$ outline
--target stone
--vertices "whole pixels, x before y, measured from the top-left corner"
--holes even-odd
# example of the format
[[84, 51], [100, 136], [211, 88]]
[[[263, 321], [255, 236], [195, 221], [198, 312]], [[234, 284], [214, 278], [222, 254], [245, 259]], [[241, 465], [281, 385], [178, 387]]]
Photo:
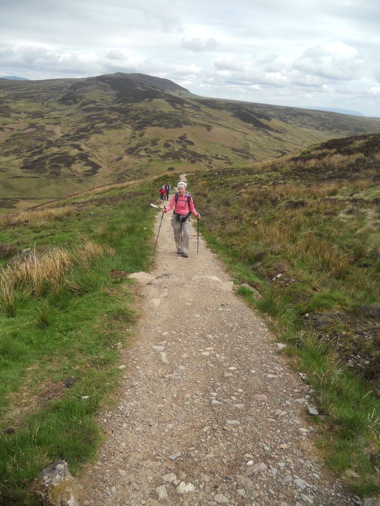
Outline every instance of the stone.
[[219, 504], [225, 504], [229, 503], [229, 501], [227, 497], [226, 497], [222, 494], [218, 494], [214, 496], [214, 498], [215, 502]]
[[246, 474], [249, 476], [250, 476], [253, 474], [259, 473], [263, 472], [267, 470], [267, 467], [265, 463], [261, 462], [261, 463], [254, 464], [254, 465], [247, 468]]
[[177, 494], [182, 495], [186, 493], [190, 493], [194, 491], [195, 489], [194, 485], [190, 483], [186, 484], [185, 482], [181, 482], [176, 488]]
[[177, 458], [181, 457], [182, 453], [183, 452], [179, 451], [169, 456], [169, 459], [173, 461], [179, 459]]
[[177, 476], [173, 473], [169, 473], [163, 476], [163, 481], [166, 483], [170, 483], [174, 482], [177, 478]]
[[60, 460], [43, 470], [38, 477], [31, 484], [29, 489], [39, 503], [45, 506], [79, 506], [78, 500], [80, 487], [78, 482], [73, 477], [69, 471], [67, 464], [64, 460]]
[[313, 416], [317, 416], [319, 415], [319, 411], [313, 406], [307, 406], [308, 411], [309, 415]]
[[265, 394], [255, 394], [253, 397], [254, 400], [259, 401], [267, 401], [268, 398], [267, 397]]
[[168, 498], [166, 486], [164, 485], [162, 485], [158, 487], [157, 486], [156, 491], [159, 501], [167, 501]]
[[242, 486], [246, 489], [250, 490], [254, 488], [254, 482], [249, 478], [243, 475], [237, 475], [236, 477], [236, 481], [238, 484], [238, 485]]
[[298, 478], [294, 480], [295, 485], [300, 489], [302, 490], [306, 488], [307, 485], [306, 484], [304, 480]]

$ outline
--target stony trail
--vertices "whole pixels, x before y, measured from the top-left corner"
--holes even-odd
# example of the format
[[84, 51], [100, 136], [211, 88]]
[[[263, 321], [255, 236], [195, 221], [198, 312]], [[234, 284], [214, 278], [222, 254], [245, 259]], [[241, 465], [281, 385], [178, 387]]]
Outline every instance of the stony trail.
[[[117, 408], [112, 412], [103, 413], [101, 419], [107, 438], [100, 451], [97, 463], [88, 467], [80, 479], [82, 487], [80, 504], [88, 506], [189, 505], [324, 505], [353, 505], [354, 501], [324, 468], [315, 448], [316, 435], [307, 406], [312, 405], [312, 393], [296, 372], [291, 370], [264, 321], [235, 294], [232, 281], [217, 258], [200, 237], [197, 255], [196, 222], [192, 225], [189, 258], [182, 258], [176, 254], [169, 214], [163, 218], [155, 255], [156, 264], [153, 272], [134, 275], [142, 316], [131, 346], [122, 351], [123, 382]], [[160, 212], [157, 217], [156, 235], [161, 217]]]

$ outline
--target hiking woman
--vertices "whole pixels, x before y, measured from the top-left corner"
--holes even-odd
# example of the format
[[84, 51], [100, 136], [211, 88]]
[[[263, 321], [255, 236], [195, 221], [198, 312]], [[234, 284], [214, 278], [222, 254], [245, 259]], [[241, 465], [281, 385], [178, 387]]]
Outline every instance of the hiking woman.
[[173, 229], [177, 253], [186, 259], [188, 256], [189, 237], [190, 217], [192, 213], [199, 221], [200, 215], [195, 209], [192, 196], [186, 192], [187, 187], [185, 182], [180, 181], [177, 186], [178, 193], [173, 196], [168, 206], [163, 208], [165, 213], [173, 209], [173, 213], [171, 221]]

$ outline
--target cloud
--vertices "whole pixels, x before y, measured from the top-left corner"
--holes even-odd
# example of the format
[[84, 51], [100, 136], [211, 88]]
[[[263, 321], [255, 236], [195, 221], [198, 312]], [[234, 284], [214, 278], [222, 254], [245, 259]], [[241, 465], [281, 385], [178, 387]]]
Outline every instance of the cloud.
[[375, 79], [379, 82], [380, 82], [380, 64], [376, 66], [373, 70], [373, 75]]
[[227, 71], [237, 71], [241, 72], [244, 71], [244, 67], [243, 63], [234, 58], [230, 56], [231, 57], [225, 57], [215, 61], [214, 64], [215, 69], [220, 72]]
[[306, 49], [302, 56], [292, 64], [292, 68], [298, 72], [306, 76], [310, 75], [319, 76], [331, 80], [341, 80], [348, 81], [353, 79], [358, 76], [359, 71], [362, 66], [362, 62], [359, 57], [356, 49], [347, 45], [342, 42], [338, 41], [323, 46], [319, 45]]
[[186, 49], [196, 52], [210, 51], [214, 51], [220, 47], [220, 43], [213, 38], [204, 39], [198, 38], [194, 38], [189, 40], [183, 39], [182, 42], [182, 46]]
[[106, 0], [1, 0], [0, 5], [0, 75], [18, 75], [31, 79], [89, 76], [115, 72], [140, 72], [170, 79], [198, 94], [223, 98], [244, 98], [274, 103], [327, 106], [333, 101], [341, 101], [336, 106], [346, 108], [354, 103], [364, 112], [380, 115], [377, 90], [380, 82], [380, 41], [378, 0], [354, 1], [298, 0], [218, 0], [217, 4], [200, 0]]

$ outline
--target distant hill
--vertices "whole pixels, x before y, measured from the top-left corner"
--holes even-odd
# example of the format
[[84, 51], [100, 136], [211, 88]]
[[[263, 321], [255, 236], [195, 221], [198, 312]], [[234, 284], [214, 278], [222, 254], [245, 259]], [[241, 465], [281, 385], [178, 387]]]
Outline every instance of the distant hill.
[[0, 79], [11, 80], [19, 80], [17, 81], [25, 80], [29, 80], [27, 79], [22, 77], [16, 76], [1, 76]]
[[321, 108], [312, 107], [309, 109], [327, 111], [334, 112], [340, 114], [350, 115], [359, 116], [364, 116], [363, 114], [357, 111], [345, 109], [335, 108], [327, 108], [319, 107]]
[[195, 95], [169, 80], [142, 74], [117, 73], [81, 79], [21, 80], [0, 79], [0, 198], [3, 206], [25, 207], [33, 200], [53, 199], [101, 185], [178, 172], [198, 170], [215, 171], [228, 167], [236, 169], [280, 157], [316, 143], [338, 137], [380, 132], [380, 119], [337, 114], [331, 112], [210, 98]]

